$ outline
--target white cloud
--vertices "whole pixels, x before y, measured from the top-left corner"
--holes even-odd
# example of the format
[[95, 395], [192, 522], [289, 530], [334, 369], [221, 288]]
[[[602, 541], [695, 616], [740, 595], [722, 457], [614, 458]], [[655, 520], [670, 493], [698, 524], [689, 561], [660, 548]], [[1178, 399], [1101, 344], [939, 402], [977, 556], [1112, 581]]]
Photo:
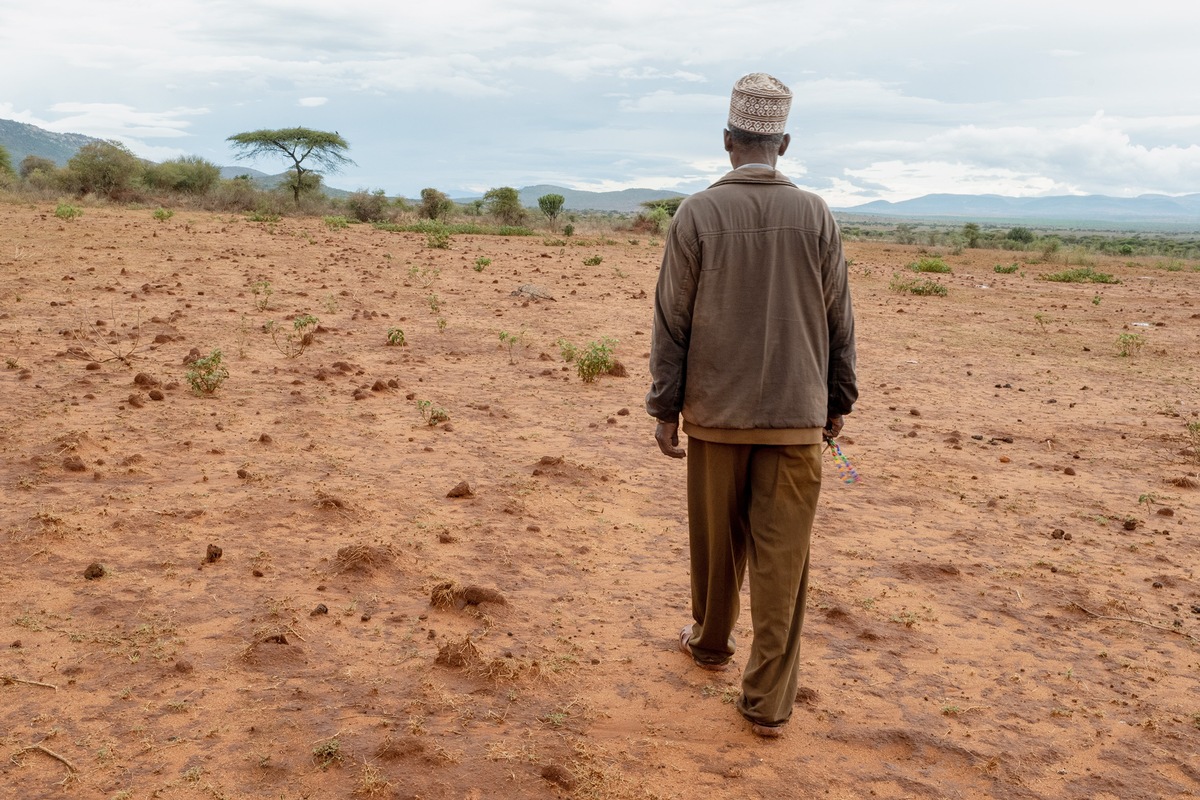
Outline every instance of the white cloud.
[[296, 102], [300, 107], [313, 108], [322, 106], [329, 102], [327, 97], [302, 97]]

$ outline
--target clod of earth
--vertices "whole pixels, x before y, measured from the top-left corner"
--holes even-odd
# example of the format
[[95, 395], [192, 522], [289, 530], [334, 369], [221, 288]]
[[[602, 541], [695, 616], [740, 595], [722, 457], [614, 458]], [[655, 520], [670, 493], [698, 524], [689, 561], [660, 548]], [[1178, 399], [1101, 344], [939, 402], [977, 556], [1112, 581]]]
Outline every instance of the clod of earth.
[[505, 597], [497, 590], [474, 585], [460, 586], [451, 581], [445, 581], [434, 586], [431, 592], [431, 603], [434, 607], [441, 608], [455, 607], [461, 610], [467, 605], [478, 605], [482, 603], [493, 603], [499, 605], [507, 605]]
[[64, 459], [63, 466], [66, 470], [73, 472], [81, 472], [86, 471], [87, 468], [82, 459], [75, 454]]
[[223, 553], [222, 548], [216, 545], [210, 543], [207, 547], [206, 554], [206, 561], [209, 563], [213, 563], [220, 559]]
[[319, 603], [314, 607], [310, 613], [310, 617], [311, 616], [327, 615], [329, 612], [328, 608], [324, 603]]
[[456, 485], [447, 493], [446, 497], [451, 498], [465, 498], [474, 497], [474, 493], [467, 481], [463, 480]]
[[165, 399], [165, 395], [161, 390], [157, 389], [152, 389], [148, 394], [151, 400], [156, 401], [161, 401]]
[[83, 574], [86, 580], [95, 580], [107, 575], [107, 570], [103, 565], [97, 562], [92, 562], [85, 570]]
[[577, 783], [575, 778], [572, 773], [563, 767], [557, 764], [552, 763], [545, 766], [541, 772], [541, 777], [549, 782], [553, 783], [569, 791], [574, 789]]

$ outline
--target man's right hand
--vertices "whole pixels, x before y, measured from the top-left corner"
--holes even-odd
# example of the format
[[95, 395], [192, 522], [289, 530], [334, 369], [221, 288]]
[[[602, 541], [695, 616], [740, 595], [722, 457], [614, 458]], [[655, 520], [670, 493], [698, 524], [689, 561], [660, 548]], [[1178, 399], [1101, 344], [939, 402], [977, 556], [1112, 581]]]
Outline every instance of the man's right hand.
[[679, 446], [678, 422], [672, 423], [658, 421], [655, 432], [655, 438], [662, 453], [673, 458], [682, 458], [686, 457], [686, 451]]

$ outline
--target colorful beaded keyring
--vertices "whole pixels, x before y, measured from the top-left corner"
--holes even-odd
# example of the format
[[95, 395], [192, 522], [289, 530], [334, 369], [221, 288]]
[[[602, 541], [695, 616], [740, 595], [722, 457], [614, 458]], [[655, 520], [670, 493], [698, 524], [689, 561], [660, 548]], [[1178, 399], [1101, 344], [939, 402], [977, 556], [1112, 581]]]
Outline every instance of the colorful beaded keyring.
[[842, 480], [847, 484], [853, 484], [859, 481], [859, 476], [847, 457], [844, 455], [836, 441], [832, 438], [826, 438], [827, 447], [832, 453], [834, 463]]

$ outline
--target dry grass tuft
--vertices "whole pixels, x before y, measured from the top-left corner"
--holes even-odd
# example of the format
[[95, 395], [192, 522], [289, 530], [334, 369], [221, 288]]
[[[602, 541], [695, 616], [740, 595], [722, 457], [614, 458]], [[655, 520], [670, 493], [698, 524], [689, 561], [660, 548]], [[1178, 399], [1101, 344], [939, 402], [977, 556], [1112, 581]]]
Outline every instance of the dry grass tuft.
[[474, 585], [460, 586], [452, 581], [443, 581], [434, 586], [431, 592], [431, 604], [437, 608], [456, 608], [460, 610], [468, 605], [477, 606], [483, 603], [493, 603], [499, 605], [507, 605], [505, 597], [497, 590]]
[[336, 560], [336, 569], [340, 572], [370, 572], [379, 567], [387, 566], [394, 562], [396, 554], [390, 545], [376, 546], [359, 543], [342, 547], [337, 551]]

